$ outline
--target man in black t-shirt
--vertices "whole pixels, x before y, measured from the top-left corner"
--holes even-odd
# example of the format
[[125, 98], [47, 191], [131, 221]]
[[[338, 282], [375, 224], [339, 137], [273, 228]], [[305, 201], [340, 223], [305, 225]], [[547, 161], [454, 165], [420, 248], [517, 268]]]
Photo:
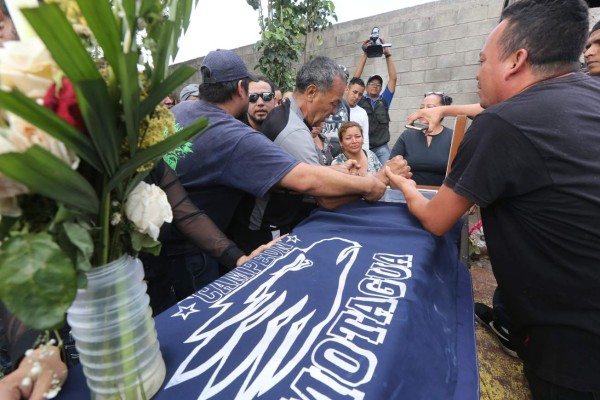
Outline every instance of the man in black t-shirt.
[[600, 127], [600, 83], [579, 71], [579, 57], [587, 38], [588, 16], [587, 5], [581, 0], [520, 0], [503, 11], [502, 20], [488, 38], [480, 54], [480, 66], [477, 73], [480, 103], [485, 110], [475, 118], [461, 145], [449, 175], [435, 197], [429, 201], [417, 191], [413, 181], [391, 175], [390, 180], [404, 192], [409, 208], [426, 229], [437, 235], [443, 234], [475, 203], [481, 207], [490, 259], [511, 323], [511, 340], [524, 364], [524, 371], [534, 398], [578, 399], [593, 399], [600, 394], [600, 183], [600, 158], [595, 144]]

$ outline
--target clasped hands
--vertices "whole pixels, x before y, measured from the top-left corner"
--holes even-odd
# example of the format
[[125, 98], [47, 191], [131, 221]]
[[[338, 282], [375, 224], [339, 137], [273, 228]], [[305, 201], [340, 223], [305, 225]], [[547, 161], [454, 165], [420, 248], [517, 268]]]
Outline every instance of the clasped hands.
[[[410, 167], [407, 162], [402, 156], [398, 155], [387, 161], [385, 166], [389, 166], [393, 174], [401, 175], [407, 178], [411, 177]], [[350, 159], [343, 164], [337, 165], [332, 165], [331, 168], [351, 175], [362, 176], [361, 171], [360, 173], [361, 165], [357, 161]], [[387, 186], [390, 181], [386, 178], [383, 169], [375, 175], [378, 178]]]
[[[410, 172], [410, 167], [407, 162], [403, 157], [398, 155], [388, 160], [383, 168], [375, 174], [370, 174], [374, 182], [373, 190], [371, 190], [369, 194], [364, 196], [365, 200], [372, 201], [378, 201], [383, 195], [388, 185], [390, 185], [390, 180], [386, 174], [386, 169], [389, 169], [390, 174], [401, 176], [408, 179], [412, 178], [412, 172]], [[353, 175], [360, 175], [360, 164], [354, 160], [348, 160], [343, 164], [338, 166], [340, 171]]]

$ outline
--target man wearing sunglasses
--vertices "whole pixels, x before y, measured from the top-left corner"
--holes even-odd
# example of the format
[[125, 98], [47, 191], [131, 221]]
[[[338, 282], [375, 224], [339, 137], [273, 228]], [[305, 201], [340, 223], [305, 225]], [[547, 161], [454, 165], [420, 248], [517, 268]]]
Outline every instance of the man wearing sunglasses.
[[[311, 134], [311, 128], [320, 125], [330, 114], [335, 114], [342, 101], [346, 85], [346, 75], [341, 67], [330, 58], [321, 56], [313, 59], [303, 65], [296, 75], [296, 88], [289, 100], [273, 110], [262, 125], [261, 132], [296, 159], [304, 163], [314, 165], [325, 165], [325, 161]], [[304, 207], [310, 208], [302, 194], [292, 193], [285, 189], [271, 191], [268, 195], [251, 199], [246, 196], [234, 217], [235, 227], [228, 232], [241, 249], [254, 248], [290, 231], [294, 225], [302, 219]], [[389, 164], [397, 172], [408, 172], [406, 162], [400, 157]], [[340, 166], [323, 168], [332, 170]], [[378, 178], [385, 180], [382, 172]], [[312, 206], [316, 207], [313, 199]]]
[[[207, 118], [210, 123], [201, 135], [167, 155], [165, 159], [176, 172], [181, 182], [188, 192], [190, 200], [207, 214], [223, 232], [228, 232], [235, 211], [245, 194], [261, 198], [275, 188], [313, 195], [329, 208], [350, 200], [347, 196], [362, 197], [375, 202], [384, 194], [387, 183], [372, 176], [359, 177], [341, 173], [332, 169], [300, 162], [262, 135], [236, 118], [247, 112], [249, 103], [248, 94], [249, 82], [253, 80], [241, 58], [230, 50], [217, 50], [209, 53], [204, 59], [200, 69], [202, 82], [199, 87], [200, 101], [183, 102], [174, 107], [172, 111], [179, 126], [185, 127], [199, 118]], [[220, 270], [215, 260], [178, 236], [164, 243], [165, 252], [173, 261], [199, 272], [194, 281], [199, 281], [206, 277], [217, 278]], [[401, 171], [410, 176], [408, 169]], [[339, 97], [343, 91], [343, 83]]]
[[[382, 94], [383, 80], [380, 75], [374, 75], [368, 78], [366, 88], [366, 96], [359, 100], [358, 105], [366, 110], [368, 115], [369, 123], [369, 142], [370, 150], [376, 154], [383, 166], [388, 161], [390, 154], [388, 143], [390, 139], [390, 132], [389, 125], [390, 121], [389, 112], [389, 108], [394, 95], [397, 81], [396, 71], [392, 56], [388, 47], [384, 47], [383, 50], [388, 72], [389, 80]], [[363, 54], [353, 76], [358, 79], [362, 75], [367, 59], [366, 47], [371, 43], [370, 39], [362, 43]], [[384, 39], [380, 38], [383, 44]]]
[[249, 82], [249, 93], [248, 97], [249, 101], [248, 111], [245, 120], [246, 123], [256, 130], [260, 130], [263, 122], [274, 107], [275, 107], [274, 86], [266, 77], [256, 77], [257, 81], [255, 82]]

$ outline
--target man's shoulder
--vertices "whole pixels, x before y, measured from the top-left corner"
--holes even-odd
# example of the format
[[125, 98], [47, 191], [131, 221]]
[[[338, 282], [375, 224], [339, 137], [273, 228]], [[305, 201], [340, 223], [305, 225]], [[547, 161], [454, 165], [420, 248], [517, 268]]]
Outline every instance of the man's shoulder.
[[293, 104], [290, 111], [285, 114], [286, 118], [280, 121], [280, 129], [277, 136], [290, 135], [295, 135], [301, 133], [310, 132], [310, 130], [304, 121], [300, 116], [301, 112], [298, 108], [296, 111]]
[[233, 117], [217, 107], [208, 103], [201, 101], [184, 101], [174, 106], [171, 110], [178, 125], [184, 128], [199, 118], [204, 117], [210, 117], [213, 121], [215, 118], [220, 119], [226, 119], [230, 118], [233, 119]]
[[280, 133], [285, 129], [288, 124], [290, 117], [290, 106], [291, 106], [289, 101], [285, 101], [282, 105], [273, 109], [268, 115], [261, 126], [260, 131], [268, 138], [274, 141]]
[[355, 107], [351, 107], [350, 110], [350, 112], [351, 120], [353, 116], [357, 116], [359, 117], [365, 115], [363, 116], [367, 116], [366, 110], [365, 110], [357, 104]]
[[[528, 88], [504, 101], [494, 105], [484, 111], [491, 110], [496, 112], [503, 111], [510, 111], [514, 108], [526, 107], [531, 108], [540, 108], [539, 102], [544, 102], [544, 104], [554, 104], [558, 107], [562, 107], [570, 102], [577, 103], [580, 99], [576, 96], [588, 93], [594, 93], [593, 100], [600, 103], [600, 96], [597, 96], [597, 91], [600, 87], [597, 81], [582, 73], [573, 73], [573, 74], [545, 80], [535, 83]], [[562, 94], [570, 94], [567, 96]], [[531, 100], [535, 98], [535, 102]]]
[[179, 103], [174, 106], [170, 110], [176, 117], [190, 112], [200, 112], [208, 105], [202, 101], [184, 101]]
[[298, 125], [293, 125], [289, 124], [285, 129], [280, 132], [274, 140], [276, 144], [282, 141], [289, 140], [304, 141], [308, 141], [307, 138], [310, 138], [310, 141], [312, 141], [311, 133], [306, 126]]
[[389, 108], [391, 101], [393, 98], [393, 93], [388, 90], [387, 86], [383, 93], [382, 93], [375, 102], [383, 104], [386, 109]]

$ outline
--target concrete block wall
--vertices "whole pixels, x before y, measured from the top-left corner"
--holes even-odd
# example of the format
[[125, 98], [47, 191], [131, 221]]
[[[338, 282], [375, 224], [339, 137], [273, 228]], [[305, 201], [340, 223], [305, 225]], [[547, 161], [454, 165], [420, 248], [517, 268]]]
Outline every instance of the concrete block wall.
[[[390, 50], [397, 70], [397, 85], [393, 101], [390, 107], [392, 145], [403, 130], [407, 116], [418, 108], [425, 92], [432, 91], [442, 91], [453, 98], [454, 103], [470, 103], [478, 101], [475, 74], [478, 63], [478, 54], [488, 34], [497, 25], [503, 2], [498, 0], [441, 0], [434, 2], [335, 25], [332, 29], [326, 32], [323, 46], [310, 48], [312, 54], [326, 55], [345, 65], [353, 72], [362, 55], [361, 44], [368, 36], [373, 26], [379, 26], [381, 37], [393, 45]], [[384, 57], [368, 59], [362, 76], [365, 80], [369, 75], [378, 74], [388, 81], [386, 62]], [[443, 122], [448, 126], [453, 126], [453, 118]]]
[[[406, 119], [414, 110], [418, 109], [424, 93], [428, 91], [443, 91], [454, 99], [454, 105], [478, 102], [475, 74], [478, 64], [478, 56], [487, 36], [498, 22], [504, 0], [439, 0], [433, 2], [361, 19], [337, 24], [322, 34], [323, 44], [318, 47], [313, 37], [309, 37], [307, 49], [308, 56], [325, 55], [346, 66], [352, 75], [362, 55], [361, 45], [368, 37], [374, 25], [380, 27], [380, 36], [392, 44], [391, 51], [397, 72], [397, 88], [390, 108], [392, 145], [403, 130]], [[363, 80], [374, 74], [382, 75], [386, 84], [388, 79], [385, 58], [369, 59], [362, 74]], [[259, 60], [253, 45], [233, 49], [240, 55], [251, 71]], [[600, 9], [591, 9], [590, 25], [600, 20]], [[202, 58], [184, 63], [198, 69]], [[449, 118], [444, 121], [444, 125], [452, 127], [455, 121]], [[200, 82], [198, 73], [189, 82]]]

